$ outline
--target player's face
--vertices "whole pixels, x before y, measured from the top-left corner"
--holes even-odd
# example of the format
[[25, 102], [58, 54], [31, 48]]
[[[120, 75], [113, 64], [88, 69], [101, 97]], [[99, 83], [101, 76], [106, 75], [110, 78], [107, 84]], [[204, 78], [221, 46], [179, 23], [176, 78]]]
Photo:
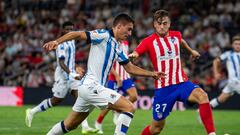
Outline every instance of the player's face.
[[133, 23], [127, 23], [125, 24], [120, 24], [118, 28], [118, 39], [121, 40], [127, 40], [129, 36], [130, 37], [132, 35], [133, 25]]
[[240, 52], [240, 40], [235, 40], [233, 43], [233, 47], [234, 51], [239, 52]]
[[65, 34], [71, 31], [73, 31], [74, 27], [75, 26], [70, 25], [69, 26], [65, 26], [62, 33]]
[[164, 36], [167, 35], [168, 31], [169, 31], [170, 25], [171, 24], [170, 21], [169, 17], [165, 16], [166, 17], [159, 18], [159, 19], [154, 21], [154, 27], [156, 31], [160, 36]]

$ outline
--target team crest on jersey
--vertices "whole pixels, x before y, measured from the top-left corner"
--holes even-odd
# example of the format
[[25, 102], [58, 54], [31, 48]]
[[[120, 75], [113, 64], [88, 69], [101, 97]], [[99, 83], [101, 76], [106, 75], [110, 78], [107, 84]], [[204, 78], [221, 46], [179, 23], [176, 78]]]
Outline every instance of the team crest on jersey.
[[175, 37], [171, 37], [171, 41], [174, 45], [175, 41]]
[[116, 95], [114, 94], [110, 94], [110, 96], [112, 99], [116, 98]]
[[172, 53], [173, 52], [169, 50], [168, 53], [168, 55], [171, 55]]
[[157, 116], [160, 120], [163, 116], [164, 115], [160, 112], [159, 113], [158, 111]]

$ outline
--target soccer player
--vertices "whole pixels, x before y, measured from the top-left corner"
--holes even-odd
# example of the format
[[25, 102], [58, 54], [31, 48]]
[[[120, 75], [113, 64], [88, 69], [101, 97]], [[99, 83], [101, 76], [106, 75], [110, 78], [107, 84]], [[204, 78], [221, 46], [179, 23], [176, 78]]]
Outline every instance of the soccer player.
[[169, 30], [171, 22], [170, 21], [170, 16], [168, 11], [163, 10], [159, 10], [154, 13], [153, 20], [153, 25], [155, 29], [155, 33], [142, 40], [142, 41], [135, 50], [129, 57], [136, 58], [143, 54], [147, 52], [150, 57], [152, 63], [155, 71], [161, 71], [165, 73], [166, 77], [159, 80], [155, 80], [155, 92], [153, 104], [153, 117], [151, 125], [146, 126], [142, 131], [142, 135], [155, 135], [159, 134], [162, 130], [165, 124], [166, 118], [170, 113], [175, 102], [180, 101], [186, 103], [195, 103], [199, 104], [200, 115], [208, 135], [216, 135], [213, 121], [212, 112], [209, 102], [207, 94], [197, 85], [190, 82], [185, 74], [181, 65], [180, 56], [180, 46], [182, 46], [190, 52], [192, 56], [196, 58], [200, 56], [198, 52], [190, 48], [182, 37], [181, 33], [178, 31], [173, 31]]
[[[137, 99], [137, 91], [135, 87], [135, 85], [132, 79], [129, 74], [125, 71], [123, 66], [122, 66], [117, 62], [115, 62], [112, 69], [108, 80], [107, 87], [113, 90], [120, 91], [129, 96], [128, 100], [132, 102], [133, 104]], [[103, 134], [102, 125], [103, 120], [109, 111], [109, 109], [105, 109], [103, 110], [102, 110], [97, 119], [95, 123], [95, 128], [99, 130], [97, 133], [99, 134]], [[128, 46], [128, 42], [126, 41], [122, 41], [124, 42], [121, 42], [120, 46], [125, 53], [126, 54], [128, 54], [129, 47]], [[114, 118], [113, 120], [115, 124], [119, 115], [119, 113], [115, 111], [114, 114]]]
[[56, 48], [60, 44], [66, 41], [76, 39], [85, 40], [91, 44], [89, 55], [88, 62], [87, 72], [81, 81], [81, 83], [78, 89], [78, 97], [69, 116], [65, 120], [58, 123], [54, 125], [47, 135], [61, 135], [70, 131], [76, 128], [89, 114], [95, 107], [102, 109], [107, 109], [105, 108], [116, 110], [121, 112], [118, 119], [115, 131], [115, 135], [124, 135], [127, 133], [129, 125], [133, 117], [134, 108], [131, 102], [125, 98], [115, 91], [104, 87], [113, 64], [116, 59], [124, 68], [127, 72], [131, 74], [144, 76], [149, 77], [153, 77], [154, 79], [158, 79], [165, 76], [162, 72], [153, 72], [145, 70], [134, 65], [129, 61], [127, 56], [119, 46], [119, 42], [125, 40], [132, 34], [133, 26], [134, 22], [131, 17], [126, 14], [118, 14], [113, 21], [112, 30], [105, 30], [105, 29], [90, 31], [82, 32], [84, 31], [72, 32], [68, 33], [54, 41], [46, 43], [43, 47], [47, 50], [51, 50]]
[[[52, 89], [54, 95], [50, 98], [43, 100], [40, 104], [33, 108], [28, 108], [26, 111], [26, 126], [31, 127], [32, 120], [35, 114], [45, 111], [50, 108], [59, 104], [63, 101], [68, 92], [76, 99], [77, 99], [77, 88], [79, 81], [76, 81], [81, 79], [81, 76], [83, 76], [84, 70], [80, 67], [75, 65], [75, 41], [73, 40], [69, 40], [71, 41], [64, 42], [58, 46], [57, 50], [56, 48], [57, 66], [55, 72], [55, 82]], [[68, 22], [63, 23], [62, 30], [62, 35], [63, 35], [73, 30], [74, 26], [75, 25], [71, 22], [67, 21]], [[96, 129], [94, 129], [88, 126], [88, 123], [86, 119], [82, 124], [82, 133], [85, 134], [89, 132], [96, 132]]]
[[210, 103], [213, 108], [217, 107], [219, 104], [223, 103], [227, 100], [236, 92], [239, 94], [240, 94], [240, 36], [238, 35], [239, 36], [234, 36], [232, 40], [232, 46], [233, 50], [232, 51], [228, 51], [222, 54], [218, 58], [214, 59], [213, 64], [214, 76], [216, 80], [220, 80], [221, 78], [221, 67], [222, 63], [225, 63], [227, 68], [228, 74], [228, 82], [224, 89], [223, 89], [221, 94], [218, 97], [211, 100]]

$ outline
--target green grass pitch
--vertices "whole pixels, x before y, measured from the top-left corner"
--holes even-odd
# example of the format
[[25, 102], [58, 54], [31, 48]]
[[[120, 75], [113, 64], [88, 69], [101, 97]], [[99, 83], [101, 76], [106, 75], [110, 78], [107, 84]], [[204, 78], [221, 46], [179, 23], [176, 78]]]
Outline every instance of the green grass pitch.
[[[22, 107], [0, 107], [0, 135], [42, 135], [46, 134], [49, 129], [56, 123], [61, 120], [65, 118], [71, 110], [71, 107], [57, 107], [50, 109], [46, 112], [37, 114], [33, 121], [31, 129], [25, 126], [25, 108], [33, 106], [26, 106]], [[197, 116], [195, 110], [188, 110], [183, 112], [177, 111], [173, 111], [169, 117], [167, 118], [167, 122], [165, 127], [161, 135], [204, 135], [206, 134], [202, 125], [198, 123], [196, 118]], [[217, 131], [217, 135], [222, 135], [226, 134], [235, 135], [240, 135], [240, 111], [227, 111], [215, 110], [214, 113], [215, 123]], [[128, 135], [140, 135], [141, 131], [145, 125], [150, 123], [151, 119], [151, 111], [137, 110], [128, 132]], [[104, 120], [104, 125], [103, 127], [104, 131], [104, 135], [113, 135], [114, 127], [115, 127], [112, 121], [112, 113], [109, 113], [107, 117]], [[94, 121], [100, 111], [96, 109], [93, 113], [91, 113], [88, 119], [90, 125], [92, 126], [94, 125]], [[79, 128], [67, 134], [71, 135], [81, 135], [81, 130]]]

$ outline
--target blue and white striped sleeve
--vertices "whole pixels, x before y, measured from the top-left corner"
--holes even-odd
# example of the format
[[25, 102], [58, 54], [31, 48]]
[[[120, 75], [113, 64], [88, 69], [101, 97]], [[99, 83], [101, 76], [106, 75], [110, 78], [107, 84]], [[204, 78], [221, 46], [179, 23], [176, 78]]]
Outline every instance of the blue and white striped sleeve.
[[124, 52], [122, 49], [120, 49], [116, 51], [118, 56], [117, 58], [117, 62], [118, 61], [120, 65], [124, 65], [130, 62], [129, 61], [127, 54], [125, 53]]
[[107, 30], [103, 29], [96, 29], [98, 30], [89, 31], [85, 32], [87, 36], [87, 43], [91, 43], [92, 45], [96, 45], [101, 44], [105, 39], [105, 41], [109, 38], [109, 34]]
[[66, 49], [64, 45], [64, 43], [63, 43], [58, 46], [56, 51], [57, 51], [56, 55], [57, 53], [57, 58], [61, 59], [65, 59], [66, 55], [65, 50]]

